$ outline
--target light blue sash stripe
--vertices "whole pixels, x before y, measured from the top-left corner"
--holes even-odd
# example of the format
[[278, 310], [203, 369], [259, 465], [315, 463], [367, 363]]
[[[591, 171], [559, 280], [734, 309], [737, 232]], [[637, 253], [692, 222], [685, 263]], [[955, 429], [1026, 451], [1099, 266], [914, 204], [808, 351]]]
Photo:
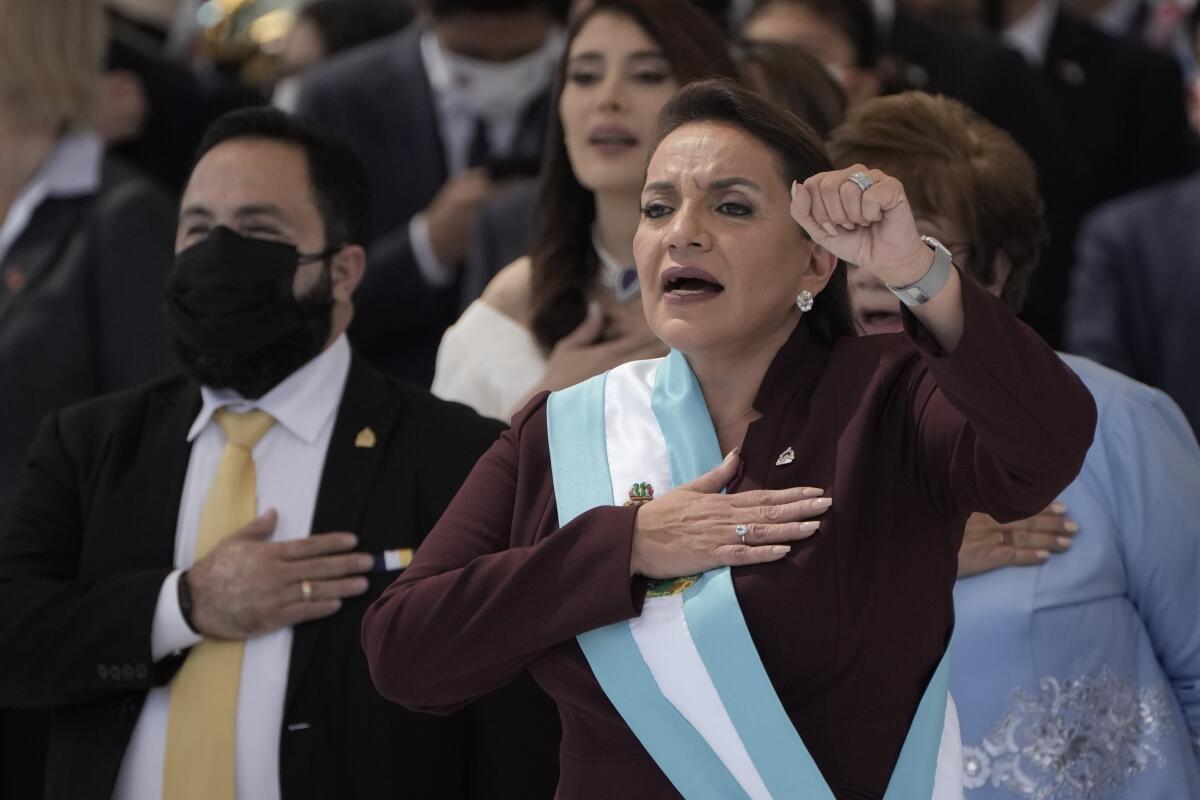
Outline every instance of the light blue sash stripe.
[[[692, 638], [735, 727], [772, 797], [812, 800], [833, 800], [833, 795], [783, 707], [760, 660], [738, 604], [730, 570], [726, 567], [705, 573], [697, 584], [684, 591], [684, 612]], [[672, 351], [657, 373], [651, 404], [666, 441], [673, 486], [683, 485], [716, 467], [722, 459], [718, 441], [700, 387], [681, 352]]]
[[[663, 695], [635, 643], [628, 622], [619, 622], [578, 636], [579, 644], [605, 694], [676, 789], [687, 798], [742, 799], [747, 795], [693, 727]], [[604, 375], [549, 396], [547, 416], [548, 434], [560, 527], [592, 507], [613, 504], [604, 426]]]
[[949, 682], [950, 660], [950, 648], [948, 647], [933, 675], [919, 703], [883, 800], [908, 800], [912, 798], [929, 798], [933, 793], [938, 754], [944, 723]]

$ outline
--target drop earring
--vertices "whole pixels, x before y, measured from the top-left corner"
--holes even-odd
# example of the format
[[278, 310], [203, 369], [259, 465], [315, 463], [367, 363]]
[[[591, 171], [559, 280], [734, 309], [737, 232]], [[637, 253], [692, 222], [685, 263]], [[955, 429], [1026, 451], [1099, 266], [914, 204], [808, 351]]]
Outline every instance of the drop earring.
[[814, 303], [814, 295], [806, 289], [800, 292], [796, 298], [796, 305], [802, 313], [806, 313], [812, 310]]

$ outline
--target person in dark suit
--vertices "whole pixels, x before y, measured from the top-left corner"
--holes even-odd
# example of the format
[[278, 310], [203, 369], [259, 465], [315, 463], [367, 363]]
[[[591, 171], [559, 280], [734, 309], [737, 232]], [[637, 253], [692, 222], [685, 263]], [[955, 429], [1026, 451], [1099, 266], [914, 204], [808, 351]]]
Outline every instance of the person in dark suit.
[[1084, 21], [1075, 18], [1051, 0], [1003, 0], [1004, 40], [1021, 52], [1033, 68], [1038, 70], [1067, 122], [1072, 147], [1079, 151], [1087, 169], [1079, 187], [1080, 210], [1085, 213], [1105, 201], [1154, 183], [1186, 174], [1194, 162], [1191, 154], [1182, 72], [1173, 58], [1141, 44], [1113, 37]]
[[[685, 86], [663, 110], [641, 197], [644, 213], [633, 244], [648, 323], [674, 350], [666, 359], [631, 362], [568, 390], [535, 396], [477, 466], [408, 569], [366, 613], [362, 636], [375, 682], [382, 692], [409, 707], [446, 714], [528, 668], [557, 701], [563, 721], [561, 798], [710, 796], [880, 798], [897, 774], [891, 797], [961, 797], [962, 782], [937, 793], [937, 738], [956, 740], [953, 726], [926, 711], [952, 629], [952, 591], [964, 521], [976, 509], [1011, 520], [1038, 511], [1079, 472], [1097, 419], [1091, 395], [1051, 349], [998, 301], [957, 271], [943, 245], [921, 240], [901, 183], [861, 164], [835, 172], [810, 129], [758, 96], [717, 80]], [[856, 337], [843, 260], [871, 272], [906, 299], [903, 335]], [[1035, 405], [1011, 400], [1017, 388], [1039, 398]], [[687, 790], [707, 781], [726, 790]], [[949, 709], [944, 688], [932, 695]]]
[[361, 612], [405, 564], [500, 426], [385, 377], [354, 355], [343, 334], [353, 315], [351, 295], [364, 272], [368, 211], [365, 170], [345, 145], [274, 110], [258, 109], [229, 114], [208, 130], [184, 197], [166, 300], [171, 340], [185, 373], [54, 413], [40, 426], [0, 538], [0, 703], [54, 711], [46, 773], [48, 798], [251, 798], [547, 797], [553, 792], [556, 733], [552, 707], [524, 681], [447, 720], [411, 714], [374, 693], [357, 640]]
[[386, 371], [425, 385], [431, 383], [439, 338], [460, 310], [459, 275], [479, 206], [506, 178], [536, 170], [549, 112], [549, 85], [561, 46], [559, 26], [567, 3], [555, 0], [437, 0], [431, 3], [429, 18], [401, 32], [333, 59], [305, 75], [297, 102], [297, 112], [341, 130], [370, 169], [376, 237], [369, 247], [371, 265], [358, 298], [359, 313], [350, 335], [361, 353]]
[[[9, 504], [24, 455], [43, 415], [62, 406], [138, 383], [165, 372], [169, 365], [161, 303], [161, 285], [170, 264], [175, 211], [170, 201], [145, 178], [107, 156], [92, 123], [104, 55], [103, 13], [94, 1], [37, 4], [0, 0], [0, 146], [0, 517]], [[49, 719], [41, 712], [15, 711], [0, 701], [0, 797], [36, 797], [41, 795], [41, 768]]]
[[1181, 406], [1193, 429], [1200, 435], [1200, 373], [1197, 369], [1197, 342], [1200, 336], [1194, 301], [1200, 289], [1200, 230], [1195, 223], [1200, 212], [1200, 172], [1182, 179], [1138, 192], [1101, 207], [1086, 220], [1081, 232], [1065, 326], [1068, 351], [1088, 357], [1166, 392]]

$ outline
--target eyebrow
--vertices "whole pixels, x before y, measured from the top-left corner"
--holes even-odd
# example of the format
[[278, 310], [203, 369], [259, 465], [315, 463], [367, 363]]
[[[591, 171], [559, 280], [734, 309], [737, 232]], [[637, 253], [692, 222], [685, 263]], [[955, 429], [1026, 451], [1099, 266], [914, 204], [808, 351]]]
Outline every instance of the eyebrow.
[[[666, 60], [665, 54], [659, 50], [645, 50], [643, 51], [638, 51], [628, 54], [625, 58], [629, 60], [636, 59], [655, 59]], [[607, 58], [607, 55], [598, 51], [588, 51], [571, 56], [568, 62], [573, 62], [579, 60], [603, 60]]]
[[[283, 223], [287, 224], [287, 219], [282, 209], [272, 204], [256, 204], [239, 207], [234, 213], [234, 218], [240, 220], [261, 216], [269, 216]], [[201, 205], [192, 204], [184, 208], [181, 213], [181, 218], [196, 217], [210, 219], [215, 216], [210, 209]]]
[[[763, 193], [762, 187], [754, 181], [746, 177], [740, 176], [732, 176], [715, 180], [708, 184], [708, 190], [721, 190], [739, 186], [751, 189]], [[675, 189], [675, 184], [668, 180], [654, 181], [646, 185], [643, 191], [654, 191], [671, 190]]]

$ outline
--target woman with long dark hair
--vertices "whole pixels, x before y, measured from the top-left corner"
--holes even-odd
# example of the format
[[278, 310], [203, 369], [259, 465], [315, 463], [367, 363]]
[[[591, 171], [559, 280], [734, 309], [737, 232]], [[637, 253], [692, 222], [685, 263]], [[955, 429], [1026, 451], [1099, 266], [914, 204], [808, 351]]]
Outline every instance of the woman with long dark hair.
[[[909, 799], [961, 797], [961, 759], [941, 759], [943, 741], [958, 739], [946, 694], [956, 561], [964, 521], [976, 509], [1007, 520], [1037, 512], [1076, 475], [1091, 440], [1096, 413], [1090, 394], [1058, 357], [995, 298], [960, 276], [943, 244], [920, 238], [901, 182], [863, 164], [833, 172], [819, 139], [795, 117], [726, 81], [688, 85], [665, 107], [646, 174], [634, 251], [648, 325], [673, 351], [665, 358], [627, 363], [575, 386], [533, 399], [474, 470], [409, 567], [364, 616], [363, 642], [376, 686], [386, 696], [415, 710], [444, 714], [528, 671], [557, 702], [563, 724], [559, 797]], [[904, 335], [855, 337], [843, 261], [868, 269], [907, 300]]]
[[559, 75], [557, 101], [547, 140], [531, 252], [502, 271], [443, 338], [432, 390], [441, 397], [466, 403], [484, 415], [506, 420], [536, 391], [563, 388], [629, 360], [662, 355], [666, 350], [645, 326], [633, 263], [632, 238], [637, 224], [642, 173], [660, 109], [682, 84], [705, 77], [732, 77], [736, 74], [727, 39], [715, 23], [688, 0], [598, 0], [574, 19]]

